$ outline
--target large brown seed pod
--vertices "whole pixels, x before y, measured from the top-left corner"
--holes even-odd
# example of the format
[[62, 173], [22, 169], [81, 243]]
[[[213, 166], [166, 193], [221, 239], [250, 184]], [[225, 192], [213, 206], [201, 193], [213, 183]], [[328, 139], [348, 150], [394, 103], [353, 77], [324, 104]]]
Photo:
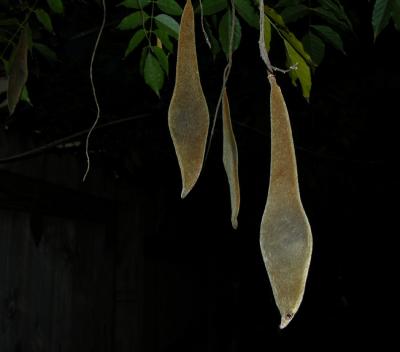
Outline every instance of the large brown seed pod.
[[267, 201], [262, 220], [260, 242], [263, 257], [272, 287], [275, 300], [281, 315], [281, 328], [286, 327], [297, 311], [302, 300], [312, 252], [312, 236], [311, 229], [300, 198], [295, 154], [289, 116], [282, 92], [273, 75], [269, 75], [269, 80], [271, 87], [270, 99], [271, 115], [271, 160], [270, 181]]
[[231, 211], [231, 222], [234, 229], [237, 229], [238, 225], [237, 219], [240, 206], [240, 190], [238, 168], [238, 153], [237, 146], [232, 126], [230, 110], [228, 97], [226, 88], [224, 88], [222, 104], [223, 128], [223, 162], [230, 189]]
[[27, 81], [28, 77], [28, 66], [27, 62], [28, 46], [28, 29], [25, 27], [22, 31], [19, 38], [18, 42], [14, 50], [13, 58], [11, 62], [9, 73], [8, 87], [7, 94], [9, 114], [12, 115], [18, 102], [19, 102], [22, 91]]
[[168, 117], [169, 130], [172, 138], [179, 164], [182, 178], [182, 190], [181, 197], [183, 198], [188, 194], [195, 184], [200, 174], [203, 163], [209, 125], [209, 113], [205, 97], [202, 88], [198, 68], [195, 40], [195, 34], [194, 13], [192, 3], [188, 0], [184, 8], [181, 19], [178, 43], [175, 86], [169, 108]]

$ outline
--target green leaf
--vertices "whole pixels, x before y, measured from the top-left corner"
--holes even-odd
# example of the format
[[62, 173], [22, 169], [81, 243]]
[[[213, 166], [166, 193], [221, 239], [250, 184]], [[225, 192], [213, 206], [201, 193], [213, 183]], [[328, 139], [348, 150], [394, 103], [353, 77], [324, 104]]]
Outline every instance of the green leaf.
[[214, 35], [210, 23], [205, 19], [204, 18], [205, 28], [206, 32], [208, 37], [210, 41], [211, 46], [211, 50], [213, 57], [214, 61], [215, 60], [217, 55], [218, 55], [221, 50], [221, 48], [218, 41]]
[[178, 39], [179, 33], [179, 23], [173, 18], [168, 15], [164, 14], [159, 14], [161, 15], [158, 15], [154, 18], [158, 25], [161, 25], [159, 29], [164, 29], [168, 31], [174, 38]]
[[348, 19], [344, 12], [340, 15], [336, 12], [325, 8], [323, 7], [318, 7], [314, 8], [310, 8], [309, 11], [313, 14], [325, 20], [332, 25], [338, 29], [339, 29], [345, 32], [353, 32], [353, 29], [351, 23]]
[[150, 50], [148, 46], [144, 46], [142, 50], [139, 64], [139, 71], [142, 76], [144, 76], [144, 69], [145, 63], [147, 56], [147, 55], [149, 51]]
[[28, 90], [26, 86], [24, 86], [21, 93], [20, 99], [21, 101], [25, 101], [27, 103], [32, 106], [34, 104], [32, 104], [30, 99]]
[[167, 55], [166, 55], [162, 49], [156, 46], [153, 46], [153, 52], [158, 60], [162, 68], [166, 74], [167, 76], [169, 73], [169, 64]]
[[235, 7], [240, 16], [251, 26], [258, 29], [259, 27], [259, 15], [254, 6], [251, 0], [235, 0]]
[[272, 31], [271, 24], [267, 16], [264, 16], [264, 36], [265, 46], [268, 53], [270, 50], [270, 46], [272, 35]]
[[400, 0], [395, 0], [395, 1], [393, 4], [392, 18], [396, 29], [399, 31], [400, 31]]
[[[222, 48], [224, 52], [227, 56], [229, 55], [230, 45], [231, 31], [232, 27], [231, 12], [227, 11], [222, 18], [219, 25], [219, 38]], [[233, 38], [232, 49], [232, 53], [239, 47], [241, 38], [241, 26], [239, 20], [235, 15], [235, 22]]]
[[307, 53], [309, 53], [313, 61], [316, 65], [320, 65], [324, 57], [325, 53], [325, 43], [318, 36], [311, 32], [309, 32], [304, 36], [302, 40], [303, 46]]
[[127, 48], [125, 52], [124, 57], [125, 58], [142, 42], [145, 37], [145, 33], [144, 29], [140, 29], [134, 34], [130, 40]]
[[49, 15], [45, 10], [41, 9], [37, 9], [33, 12], [35, 12], [36, 17], [46, 30], [50, 32], [53, 32], [53, 28], [51, 19]]
[[64, 8], [62, 0], [47, 0], [47, 2], [49, 6], [52, 11], [58, 14], [62, 14], [64, 12]]
[[124, 1], [117, 6], [123, 6], [127, 8], [139, 9], [143, 9], [144, 8], [151, 3], [152, 0], [126, 0]]
[[265, 6], [265, 13], [271, 22], [273, 26], [278, 32], [278, 33], [284, 41], [286, 46], [288, 44], [300, 55], [307, 64], [311, 67], [315, 66], [308, 53], [304, 49], [301, 41], [297, 39], [295, 35], [288, 29], [280, 15], [276, 13], [273, 9], [266, 5]]
[[342, 40], [339, 34], [330, 27], [329, 26], [319, 25], [311, 25], [310, 27], [321, 37], [335, 48], [343, 53], [345, 53]]
[[158, 29], [157, 28], [154, 32], [163, 45], [169, 52], [173, 52], [173, 44], [168, 35], [168, 33], [162, 30]]
[[36, 50], [46, 59], [51, 62], [54, 62], [58, 60], [57, 55], [54, 51], [47, 46], [41, 43], [36, 42], [32, 45], [35, 50]]
[[12, 58], [9, 63], [9, 67], [5, 66], [8, 72], [8, 87], [7, 92], [9, 113], [12, 115], [18, 102], [19, 102], [22, 91], [27, 81], [28, 77], [28, 66], [27, 59], [29, 40], [29, 32], [26, 26], [21, 33], [18, 42], [13, 51]]
[[394, 0], [376, 0], [373, 11], [372, 18], [372, 24], [374, 32], [374, 39], [375, 41], [377, 37], [387, 25], [388, 25], [392, 10], [393, 7], [392, 4]]
[[160, 89], [161, 89], [164, 83], [164, 73], [159, 62], [153, 54], [149, 51], [145, 60], [144, 67], [144, 75], [145, 83], [159, 96]]
[[285, 41], [285, 44], [287, 55], [288, 66], [297, 65], [297, 70], [290, 70], [289, 74], [292, 80], [293, 85], [297, 86], [297, 81], [299, 81], [302, 89], [302, 93], [305, 99], [309, 102], [310, 93], [312, 84], [311, 77], [311, 73], [310, 68], [306, 62], [303, 58], [289, 43]]
[[[227, 2], [227, 0], [203, 0], [202, 3], [203, 10], [203, 14], [206, 16], [215, 14], [227, 8], [228, 7]], [[196, 10], [196, 12], [200, 12], [200, 5]]]
[[122, 30], [131, 30], [143, 25], [149, 18], [149, 17], [145, 12], [141, 11], [137, 11], [123, 18], [117, 27], [117, 29]]
[[309, 9], [307, 6], [299, 4], [301, 5], [286, 7], [280, 14], [284, 20], [286, 24], [297, 21], [298, 20], [304, 17], [309, 14]]
[[344, 9], [339, 0], [319, 0], [320, 3], [325, 10], [332, 13], [340, 21], [346, 26], [348, 31], [353, 31], [353, 28], [349, 18], [348, 18]]
[[179, 16], [182, 14], [182, 7], [174, 0], [158, 0], [157, 3], [158, 8], [165, 13], [170, 15]]

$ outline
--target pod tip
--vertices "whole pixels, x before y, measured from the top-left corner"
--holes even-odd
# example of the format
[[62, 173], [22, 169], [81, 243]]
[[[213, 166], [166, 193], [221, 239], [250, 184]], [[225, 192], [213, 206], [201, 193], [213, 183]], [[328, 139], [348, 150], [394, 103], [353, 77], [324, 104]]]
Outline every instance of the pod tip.
[[238, 227], [238, 223], [237, 218], [232, 218], [231, 221], [233, 229], [235, 229], [235, 231]]
[[181, 195], [181, 199], [183, 199], [188, 195], [192, 188], [192, 187], [183, 186], [182, 189]]
[[293, 318], [294, 314], [289, 313], [282, 315], [281, 319], [280, 328], [280, 329], [284, 329], [290, 322]]
[[186, 189], [182, 189], [181, 195], [181, 199], [184, 199], [187, 195], [189, 192], [190, 191]]

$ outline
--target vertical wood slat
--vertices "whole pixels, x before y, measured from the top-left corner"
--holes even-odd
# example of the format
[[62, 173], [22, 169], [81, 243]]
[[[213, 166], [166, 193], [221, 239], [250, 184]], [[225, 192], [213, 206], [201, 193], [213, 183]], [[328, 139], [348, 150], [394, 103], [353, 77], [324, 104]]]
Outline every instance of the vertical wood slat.
[[115, 351], [122, 352], [141, 351], [143, 346], [143, 321], [144, 317], [143, 306], [143, 261], [142, 240], [141, 230], [137, 227], [140, 222], [140, 213], [137, 208], [137, 203], [129, 206], [119, 212], [118, 221], [118, 242], [120, 245], [117, 250], [118, 252], [118, 260], [116, 264], [116, 286], [115, 305], [116, 309], [115, 344]]

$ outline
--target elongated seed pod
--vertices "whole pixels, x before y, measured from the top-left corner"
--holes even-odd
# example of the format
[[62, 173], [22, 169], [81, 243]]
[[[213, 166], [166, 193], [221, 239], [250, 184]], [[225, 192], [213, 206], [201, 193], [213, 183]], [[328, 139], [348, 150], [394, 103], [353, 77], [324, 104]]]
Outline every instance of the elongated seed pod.
[[12, 115], [18, 102], [19, 102], [20, 96], [28, 78], [28, 67], [27, 63], [28, 43], [28, 32], [27, 28], [24, 28], [21, 33], [17, 44], [15, 48], [14, 57], [11, 63], [9, 74], [8, 87], [7, 95], [8, 103], [9, 114]]
[[195, 184], [200, 174], [202, 168], [209, 125], [209, 114], [207, 105], [202, 88], [199, 75], [195, 41], [195, 36], [194, 13], [192, 3], [188, 0], [184, 8], [181, 19], [178, 43], [175, 86], [169, 108], [168, 117], [169, 128], [180, 168], [182, 180], [182, 190], [181, 197], [183, 198], [188, 194]]
[[272, 287], [275, 300], [281, 315], [281, 323], [279, 327], [283, 328], [287, 326], [299, 308], [303, 297], [312, 251], [312, 238], [311, 229], [300, 198], [295, 154], [289, 116], [282, 92], [273, 75], [268, 75], [271, 88], [270, 98], [271, 118], [271, 159], [270, 180], [267, 201], [262, 220], [260, 242], [263, 257]]
[[237, 146], [232, 126], [228, 96], [226, 88], [224, 88], [222, 104], [223, 128], [223, 162], [230, 189], [231, 211], [231, 222], [234, 229], [237, 229], [238, 225], [237, 219], [240, 206], [240, 190], [238, 168], [238, 153]]

